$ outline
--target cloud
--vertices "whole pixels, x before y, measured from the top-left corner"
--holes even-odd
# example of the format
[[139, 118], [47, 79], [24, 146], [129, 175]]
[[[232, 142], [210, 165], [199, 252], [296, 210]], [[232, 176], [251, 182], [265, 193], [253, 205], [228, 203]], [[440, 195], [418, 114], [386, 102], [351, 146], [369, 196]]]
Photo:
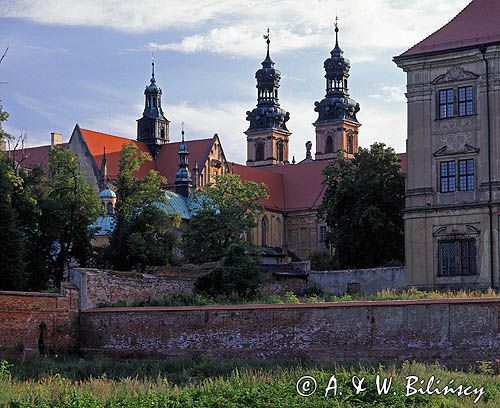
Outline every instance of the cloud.
[[374, 94], [370, 94], [369, 97], [377, 99], [381, 99], [387, 102], [406, 102], [405, 91], [405, 86], [398, 86], [382, 85], [380, 89], [380, 93]]
[[330, 47], [333, 43], [332, 19], [338, 12], [340, 16], [341, 38], [342, 44], [369, 57], [379, 49], [405, 49], [422, 39], [424, 35], [436, 30], [454, 16], [459, 8], [465, 6], [470, 0], [449, 0], [438, 2], [431, 0], [421, 0], [417, 2], [408, 2], [400, 0], [352, 0], [348, 2], [317, 0], [283, 0], [279, 1], [257, 0], [245, 3], [236, 3], [231, 0], [190, 0], [161, 2], [157, 0], [109, 0], [105, 2], [90, 0], [22, 0], [14, 1], [0, 0], [0, 16], [20, 18], [44, 24], [103, 27], [125, 32], [156, 32], [174, 29], [183, 36], [175, 40], [170, 33], [162, 32], [166, 39], [153, 44], [161, 50], [171, 50], [188, 53], [206, 51], [240, 56], [255, 55], [255, 48], [262, 49], [262, 45], [257, 40], [271, 24], [274, 52], [284, 52], [307, 48]]

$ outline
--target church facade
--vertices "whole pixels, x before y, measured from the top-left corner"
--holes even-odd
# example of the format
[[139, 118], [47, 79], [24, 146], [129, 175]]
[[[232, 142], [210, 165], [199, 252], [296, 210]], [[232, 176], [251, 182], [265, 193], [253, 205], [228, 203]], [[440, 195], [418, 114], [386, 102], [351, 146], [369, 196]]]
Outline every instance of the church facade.
[[[139, 177], [154, 169], [167, 178], [168, 183], [166, 187], [173, 206], [187, 222], [190, 216], [189, 197], [191, 192], [216, 181], [217, 176], [228, 172], [240, 175], [241, 179], [266, 183], [270, 199], [262, 200], [263, 214], [256, 222], [257, 226], [248, 234], [247, 239], [256, 244], [277, 249], [285, 253], [291, 251], [301, 259], [307, 259], [312, 252], [330, 250], [326, 245], [327, 225], [316, 216], [324, 194], [323, 169], [342, 152], [350, 158], [358, 151], [358, 133], [360, 126], [357, 116], [360, 106], [349, 95], [350, 64], [339, 44], [339, 27], [335, 23], [335, 45], [324, 63], [325, 93], [324, 98], [310, 107], [319, 115], [314, 123], [316, 148], [313, 155], [311, 142], [306, 142], [306, 158], [298, 163], [289, 159], [289, 144], [293, 142], [293, 135], [286, 125], [291, 115], [280, 105], [279, 94], [281, 74], [271, 57], [269, 32], [265, 37], [267, 46], [266, 56], [256, 74], [257, 103], [254, 109], [245, 113], [249, 126], [245, 133], [247, 145], [247, 159], [245, 164], [232, 163], [227, 159], [218, 135], [206, 139], [194, 140], [186, 139], [183, 132], [181, 142], [172, 142], [169, 130], [169, 121], [162, 105], [162, 91], [157, 82], [153, 61], [151, 78], [144, 91], [144, 108], [142, 117], [137, 120], [137, 136], [134, 140], [87, 129], [76, 125], [66, 146], [78, 155], [83, 173], [90, 183], [100, 192], [112, 185], [118, 174], [121, 151], [124, 144], [135, 144], [139, 151], [150, 153], [152, 160], [144, 163], [138, 173]], [[49, 145], [41, 148], [48, 155]]]
[[405, 244], [406, 264], [409, 282], [416, 287], [463, 286], [475, 288], [499, 287], [500, 271], [499, 264], [500, 152], [500, 32], [498, 21], [500, 14], [500, 2], [487, 0], [474, 0], [449, 23], [404, 53], [394, 58], [395, 63], [407, 74], [408, 124], [407, 148], [408, 160], [405, 218]]

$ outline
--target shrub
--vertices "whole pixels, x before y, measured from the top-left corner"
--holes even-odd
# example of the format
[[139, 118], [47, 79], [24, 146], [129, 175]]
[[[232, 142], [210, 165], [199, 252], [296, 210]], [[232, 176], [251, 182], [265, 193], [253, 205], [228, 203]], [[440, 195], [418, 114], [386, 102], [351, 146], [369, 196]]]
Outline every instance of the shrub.
[[300, 303], [298, 296], [292, 292], [286, 292], [285, 295], [285, 299], [286, 303]]
[[333, 257], [329, 253], [325, 251], [312, 252], [309, 258], [311, 265], [311, 269], [321, 271], [338, 269]]
[[256, 249], [250, 246], [245, 241], [240, 241], [230, 246], [224, 258], [221, 266], [215, 268], [207, 274], [198, 278], [195, 282], [195, 293], [216, 298], [221, 296], [226, 297], [232, 297], [236, 296], [243, 299], [251, 299], [257, 296], [259, 288], [262, 283], [263, 279]]

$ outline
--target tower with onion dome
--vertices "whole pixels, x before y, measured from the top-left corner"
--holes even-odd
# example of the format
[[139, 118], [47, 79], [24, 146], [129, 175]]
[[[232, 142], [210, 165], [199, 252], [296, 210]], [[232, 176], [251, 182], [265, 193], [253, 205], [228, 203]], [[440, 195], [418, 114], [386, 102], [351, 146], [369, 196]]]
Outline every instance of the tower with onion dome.
[[157, 157], [162, 146], [169, 142], [169, 120], [165, 118], [162, 108], [161, 100], [162, 90], [156, 84], [154, 59], [152, 62], [152, 74], [149, 85], [147, 85], [144, 92], [145, 98], [145, 106], [142, 118], [137, 120], [137, 140], [147, 144], [153, 157]]
[[326, 85], [326, 95], [320, 102], [315, 102], [315, 110], [319, 116], [314, 124], [316, 135], [316, 160], [331, 159], [337, 157], [342, 150], [347, 157], [351, 157], [358, 151], [358, 130], [361, 125], [356, 116], [360, 108], [358, 103], [349, 96], [348, 89], [348, 82], [350, 66], [350, 62], [345, 56], [339, 45], [338, 35], [339, 31], [337, 18], [335, 24], [335, 34], [336, 40], [334, 49], [330, 52], [330, 57], [324, 61]]
[[288, 144], [291, 133], [287, 128], [286, 123], [289, 119], [289, 113], [280, 107], [279, 98], [279, 91], [281, 75], [280, 71], [274, 67], [275, 65], [270, 56], [270, 37], [268, 28], [265, 38], [267, 45], [267, 54], [265, 59], [262, 63], [262, 67], [256, 73], [255, 77], [257, 81], [257, 106], [252, 111], [248, 111], [246, 120], [250, 122], [250, 126], [245, 133], [247, 137], [247, 159], [246, 164], [249, 166], [264, 166], [288, 163]]

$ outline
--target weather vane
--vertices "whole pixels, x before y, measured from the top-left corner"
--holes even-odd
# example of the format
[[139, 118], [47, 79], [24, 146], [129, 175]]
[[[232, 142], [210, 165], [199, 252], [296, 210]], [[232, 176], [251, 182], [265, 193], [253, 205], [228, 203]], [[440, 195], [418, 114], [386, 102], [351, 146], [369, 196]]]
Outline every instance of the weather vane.
[[267, 40], [268, 44], [270, 41], [270, 30], [268, 26], [267, 30], [267, 34], [263, 35], [263, 38]]

